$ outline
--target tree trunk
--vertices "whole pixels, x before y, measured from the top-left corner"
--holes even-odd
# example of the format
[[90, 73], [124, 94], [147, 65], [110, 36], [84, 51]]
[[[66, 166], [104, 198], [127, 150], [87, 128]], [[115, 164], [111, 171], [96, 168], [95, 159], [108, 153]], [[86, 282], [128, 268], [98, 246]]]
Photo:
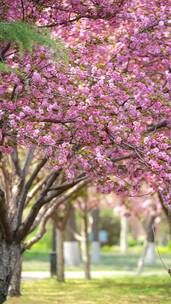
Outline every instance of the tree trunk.
[[126, 254], [128, 247], [128, 221], [127, 217], [126, 217], [123, 215], [121, 215], [120, 220], [120, 249], [121, 253]]
[[151, 215], [147, 223], [146, 230], [146, 240], [143, 252], [138, 262], [137, 273], [138, 274], [140, 274], [142, 272], [144, 265], [151, 265], [155, 263], [155, 257], [156, 259], [155, 250], [155, 240], [153, 228], [155, 219], [156, 217], [155, 215]]
[[155, 251], [155, 240], [154, 231], [153, 229], [156, 216], [154, 215], [152, 215], [149, 220], [148, 224], [147, 225], [147, 247], [145, 259], [145, 265], [151, 265], [155, 263], [155, 256], [156, 258]]
[[8, 291], [12, 277], [16, 264], [18, 261], [21, 255], [20, 246], [17, 244], [16, 243], [8, 244], [3, 240], [1, 238], [0, 247], [0, 304], [4, 303], [6, 300], [8, 293]]
[[21, 294], [21, 288], [20, 290], [21, 284], [21, 280], [22, 264], [22, 257], [20, 256], [16, 264], [12, 277], [10, 284], [8, 295], [11, 297], [18, 296], [22, 295]]
[[99, 216], [100, 212], [98, 208], [92, 211], [93, 222], [92, 227], [92, 238], [93, 236], [92, 245], [91, 262], [94, 264], [99, 264], [100, 262], [100, 251], [99, 234], [98, 236], [99, 230]]
[[56, 247], [57, 243], [56, 238], [56, 226], [54, 221], [52, 221], [52, 235], [51, 246], [50, 261], [50, 269], [51, 277], [55, 276], [57, 272], [56, 262], [57, 260]]
[[90, 261], [88, 241], [88, 215], [86, 211], [82, 219], [82, 240], [81, 244], [82, 250], [82, 255], [84, 270], [85, 275], [85, 279], [89, 280], [91, 279], [90, 270]]
[[64, 255], [65, 265], [72, 267], [73, 266], [79, 266], [80, 264], [80, 253], [78, 241], [76, 239], [74, 235], [74, 232], [76, 232], [76, 228], [75, 209], [72, 207], [71, 206], [70, 215], [68, 219], [65, 231], [64, 251]]
[[171, 240], [171, 216], [170, 209], [166, 215], [168, 224], [169, 235], [167, 236], [169, 236], [169, 240]]
[[57, 280], [60, 282], [64, 282], [65, 278], [64, 271], [64, 248], [63, 244], [64, 240], [63, 239], [63, 235], [64, 233], [62, 229], [56, 228], [57, 245]]
[[153, 265], [155, 262], [156, 257], [155, 250], [155, 243], [153, 242], [148, 242], [148, 243], [145, 259], [145, 265]]
[[168, 223], [169, 233], [169, 238], [171, 241], [171, 212], [164, 203], [162, 196], [160, 192], [158, 192], [158, 196], [161, 206], [166, 217]]

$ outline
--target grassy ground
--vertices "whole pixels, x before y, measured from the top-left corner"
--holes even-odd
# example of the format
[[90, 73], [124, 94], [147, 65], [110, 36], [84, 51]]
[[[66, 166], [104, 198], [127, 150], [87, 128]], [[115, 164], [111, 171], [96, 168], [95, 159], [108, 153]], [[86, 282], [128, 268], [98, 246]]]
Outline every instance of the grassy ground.
[[168, 276], [160, 277], [154, 276], [156, 277], [145, 277], [137, 278], [129, 277], [112, 279], [94, 280], [88, 282], [81, 280], [71, 280], [61, 284], [52, 279], [39, 281], [27, 281], [23, 283], [23, 295], [21, 298], [11, 299], [7, 300], [7, 304], [76, 304], [124, 304], [128, 303], [133, 304], [135, 303], [144, 304], [148, 303], [153, 304], [157, 303], [164, 304], [171, 304], [171, 280]]
[[[101, 255], [101, 260], [100, 265], [92, 265], [91, 269], [96, 271], [107, 270], [105, 271], [124, 270], [122, 271], [133, 270], [133, 272], [136, 268], [138, 259], [140, 255], [141, 250], [135, 251], [135, 249], [129, 249], [129, 252], [125, 255], [120, 254], [117, 250], [115, 250], [108, 252], [102, 252]], [[24, 257], [23, 270], [24, 271], [49, 271], [49, 253], [44, 251], [44, 252], [37, 251], [33, 250], [34, 251], [27, 252]], [[163, 265], [159, 257], [157, 255], [157, 259], [156, 264], [149, 267], [145, 267], [144, 270], [145, 271], [163, 270]], [[162, 259], [166, 265], [171, 265], [171, 253], [166, 252], [166, 253], [161, 250], [160, 253], [162, 257]], [[74, 271], [78, 271], [82, 270], [82, 267], [76, 267], [74, 268], [68, 268], [65, 270]]]

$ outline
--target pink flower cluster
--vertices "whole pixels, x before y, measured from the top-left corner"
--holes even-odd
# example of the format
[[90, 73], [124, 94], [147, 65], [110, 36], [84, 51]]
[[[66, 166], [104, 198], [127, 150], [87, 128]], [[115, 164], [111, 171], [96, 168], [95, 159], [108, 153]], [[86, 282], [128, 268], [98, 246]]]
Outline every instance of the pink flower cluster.
[[[23, 58], [16, 52], [15, 45], [11, 45], [5, 56], [5, 62], [11, 66], [18, 67], [22, 73], [18, 75], [3, 72], [0, 81], [1, 152], [6, 152], [7, 147], [12, 147], [15, 142], [22, 145], [37, 145], [40, 150], [48, 155], [57, 165], [65, 168], [69, 178], [81, 170], [85, 171], [91, 178], [95, 178], [105, 192], [112, 190], [127, 193], [131, 188], [138, 191], [140, 185], [144, 179], [156, 190], [161, 190], [169, 202], [171, 195], [171, 107], [170, 103], [171, 91], [171, 68], [170, 17], [171, 9], [168, 1], [143, 0], [123, 1], [92, 0], [30, 1], [24, 0], [24, 7], [19, 0], [8, 0], [0, 4], [0, 13], [6, 21], [22, 20], [34, 23], [41, 28], [48, 27], [52, 34], [53, 40], [57, 37], [61, 39], [68, 51], [68, 63], [60, 62], [52, 55], [52, 51], [42, 46], [35, 46], [32, 54], [24, 53]], [[3, 49], [5, 44], [0, 42], [0, 53]]]

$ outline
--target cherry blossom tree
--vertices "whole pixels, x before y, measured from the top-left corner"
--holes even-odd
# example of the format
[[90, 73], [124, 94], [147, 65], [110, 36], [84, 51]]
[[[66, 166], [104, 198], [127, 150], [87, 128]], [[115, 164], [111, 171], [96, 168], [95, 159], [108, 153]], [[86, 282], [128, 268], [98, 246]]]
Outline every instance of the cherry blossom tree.
[[[0, 193], [1, 253], [2, 261], [0, 275], [0, 303], [5, 300], [12, 273], [21, 244], [43, 206], [60, 193], [67, 189], [66, 184], [59, 188], [54, 184], [61, 169], [65, 171], [67, 177], [70, 181], [70, 187], [87, 177], [94, 180], [103, 191], [115, 191], [125, 195], [137, 193], [142, 179], [146, 179], [155, 191], [159, 191], [166, 207], [170, 204], [170, 166], [171, 162], [170, 105], [171, 74], [170, 69], [171, 46], [168, 38], [170, 34], [170, 6], [167, 0], [154, 1], [134, 0], [135, 1], [79, 0], [48, 1], [40, 0], [7, 0], [0, 3], [1, 26], [0, 31], [0, 66], [1, 70], [0, 89], [1, 98], [0, 109], [1, 128], [0, 139], [1, 162], [7, 153], [13, 155], [13, 160], [19, 179], [17, 196], [12, 196], [12, 201], [8, 201], [3, 185]], [[27, 219], [23, 220], [23, 211], [29, 190], [32, 186], [33, 179], [48, 160], [55, 172], [50, 175], [40, 198], [33, 206]], [[41, 161], [27, 180], [27, 162], [30, 161], [32, 148], [41, 156]], [[29, 153], [24, 166], [18, 167], [16, 148], [29, 148]], [[61, 60], [61, 47], [56, 49], [46, 41], [47, 34], [58, 46], [60, 37], [67, 50], [66, 60]], [[28, 31], [31, 43], [25, 40], [24, 29], [27, 23], [29, 27]], [[16, 23], [24, 25], [19, 36]], [[44, 40], [40, 39], [39, 33], [44, 34]], [[4, 34], [8, 27], [8, 36]], [[9, 36], [10, 28], [13, 33]]]
[[[64, 163], [68, 162], [67, 158], [72, 159], [69, 145], [72, 141], [73, 134], [69, 130], [73, 121], [71, 113], [74, 109], [69, 109], [68, 97], [61, 94], [60, 87], [69, 86], [68, 70], [63, 62], [59, 63], [56, 59], [56, 50], [60, 51], [60, 47], [55, 50], [44, 33], [43, 37], [39, 35], [40, 29], [32, 29], [32, 24], [36, 24], [42, 19], [43, 25], [48, 7], [38, 1], [18, 1], [14, 2], [6, 1], [1, 3], [0, 8], [2, 19], [0, 26], [0, 44], [1, 50], [0, 54], [2, 77], [0, 85], [1, 97], [1, 161], [5, 168], [2, 175], [0, 208], [1, 212], [1, 269], [0, 302], [4, 303], [13, 272], [22, 252], [40, 238], [45, 229], [45, 224], [52, 213], [67, 197], [70, 193], [60, 198], [61, 194], [84, 179], [85, 173], [76, 180], [72, 180], [69, 184], [64, 182], [59, 187], [56, 183]], [[51, 165], [56, 171], [51, 170], [44, 180], [35, 185], [38, 176], [51, 155]], [[26, 236], [40, 223], [40, 231], [36, 237], [24, 243]], [[24, 209], [34, 197], [35, 201], [26, 217], [23, 217]], [[25, 161], [21, 164], [17, 150], [24, 147]], [[35, 148], [40, 157], [35, 167], [32, 162]], [[71, 2], [70, 14], [65, 16], [65, 11], [61, 10], [64, 16], [64, 20], [68, 22], [68, 18], [75, 10]], [[53, 159], [54, 148], [59, 155]], [[59, 196], [58, 203], [52, 200]], [[59, 104], [59, 112], [57, 99], [61, 100]], [[13, 177], [12, 183], [7, 179]], [[31, 45], [37, 41], [39, 45]], [[45, 205], [52, 201], [47, 208]], [[53, 100], [56, 95], [55, 106]], [[55, 9], [56, 13], [58, 16], [58, 9]], [[29, 172], [31, 165], [33, 171]], [[55, 46], [59, 41], [55, 40]], [[64, 98], [66, 102], [66, 108], [64, 104]], [[7, 171], [6, 164], [10, 168]], [[75, 86], [71, 83], [71, 88]], [[11, 161], [12, 166], [8, 165]]]
[[[129, 191], [130, 185], [133, 190], [137, 190], [140, 178], [144, 175], [154, 187], [164, 192], [165, 201], [169, 201], [170, 173], [170, 68], [169, 64], [170, 54], [170, 47], [168, 39], [170, 31], [169, 6], [166, 1], [142, 1], [87, 1], [83, 3], [79, 1], [51, 1], [47, 4], [43, 1], [25, 1], [20, 10], [16, 10], [16, 3], [7, 2], [0, 7], [5, 20], [23, 19], [27, 21], [36, 23], [40, 29], [49, 28], [53, 37], [61, 37], [68, 50], [68, 66], [52, 60], [51, 52], [38, 47], [33, 51], [34, 55], [24, 54], [22, 61], [16, 54], [10, 55], [6, 49], [6, 62], [23, 70], [24, 76], [8, 75], [3, 77], [1, 89], [4, 107], [8, 106], [9, 123], [3, 129], [2, 139], [5, 133], [10, 147], [16, 136], [14, 131], [17, 130], [17, 142], [39, 145], [47, 155], [51, 156], [57, 167], [64, 166], [69, 177], [72, 178], [80, 168], [92, 177], [99, 178], [99, 182], [104, 185], [104, 190]], [[14, 105], [4, 101], [11, 99], [11, 91], [17, 98]], [[16, 87], [11, 87], [12, 82]], [[23, 59], [26, 64], [23, 67]]]

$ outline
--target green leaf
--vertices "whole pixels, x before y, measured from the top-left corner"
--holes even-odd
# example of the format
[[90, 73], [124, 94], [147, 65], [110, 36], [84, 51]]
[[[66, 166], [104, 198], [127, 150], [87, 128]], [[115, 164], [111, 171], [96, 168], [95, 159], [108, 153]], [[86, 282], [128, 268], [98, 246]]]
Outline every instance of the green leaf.
[[0, 62], [0, 72], [9, 73], [14, 73], [19, 76], [23, 77], [23, 74], [19, 69], [15, 68], [10, 68], [9, 66], [2, 62]]
[[56, 58], [61, 59], [65, 61], [67, 61], [67, 54], [66, 50], [63, 45], [59, 39], [51, 39], [50, 34], [47, 30], [41, 29], [36, 26], [22, 22], [0, 22], [0, 40], [4, 41], [8, 41], [16, 43], [18, 45], [20, 54], [22, 55], [25, 49], [26, 50], [32, 53], [33, 45], [37, 44], [45, 46], [52, 49], [53, 52]]

